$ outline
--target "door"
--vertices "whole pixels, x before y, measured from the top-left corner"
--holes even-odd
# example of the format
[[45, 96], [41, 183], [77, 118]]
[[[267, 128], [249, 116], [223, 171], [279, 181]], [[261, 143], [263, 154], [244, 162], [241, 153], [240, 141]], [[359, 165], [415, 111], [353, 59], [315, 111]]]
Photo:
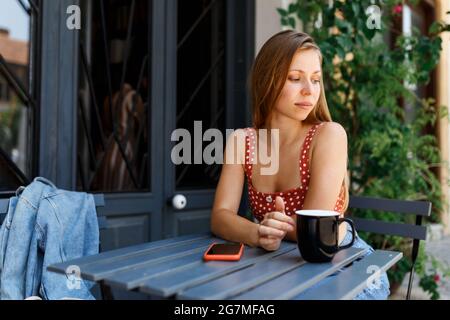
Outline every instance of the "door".
[[[43, 62], [41, 111], [44, 115], [41, 121], [41, 174], [56, 182], [60, 187], [93, 193], [105, 193], [105, 207], [98, 210], [107, 219], [106, 228], [101, 231], [102, 250], [108, 250], [179, 235], [209, 230], [209, 216], [220, 166], [192, 165], [177, 165], [171, 161], [171, 151], [174, 145], [170, 136], [176, 128], [185, 128], [193, 134], [194, 121], [201, 121], [204, 130], [211, 128], [225, 129], [247, 126], [250, 118], [246, 91], [246, 79], [253, 56], [253, 2], [233, 0], [192, 0], [188, 1], [166, 0], [62, 0], [58, 3], [46, 2], [43, 9]], [[66, 9], [69, 4], [79, 6], [81, 14], [81, 30], [66, 29]], [[177, 211], [172, 205], [172, 199], [177, 193], [186, 197], [186, 207]]]
[[[246, 89], [246, 80], [253, 56], [253, 1], [207, 0], [182, 1], [170, 0], [168, 4], [169, 15], [167, 20], [168, 54], [166, 92], [167, 102], [165, 110], [166, 121], [164, 162], [167, 166], [164, 177], [164, 195], [166, 206], [163, 218], [165, 238], [210, 230], [210, 216], [216, 186], [221, 172], [221, 164], [208, 162], [203, 156], [206, 147], [213, 141], [225, 146], [226, 138], [226, 129], [233, 129], [249, 125], [249, 110]], [[183, 139], [171, 139], [171, 134], [177, 129], [186, 130], [190, 137], [190, 157], [184, 158], [184, 162], [176, 165], [173, 158], [179, 153], [172, 153], [174, 146], [184, 143]], [[218, 129], [221, 133], [222, 140], [207, 139], [203, 134], [209, 129]], [[240, 207], [245, 211], [245, 200]]]

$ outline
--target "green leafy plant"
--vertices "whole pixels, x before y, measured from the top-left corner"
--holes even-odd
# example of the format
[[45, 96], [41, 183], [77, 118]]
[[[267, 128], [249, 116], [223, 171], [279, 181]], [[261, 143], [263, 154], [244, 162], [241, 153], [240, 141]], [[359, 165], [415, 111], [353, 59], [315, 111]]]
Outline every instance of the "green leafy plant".
[[[402, 0], [384, 0], [339, 1], [317, 0], [310, 1], [294, 0], [287, 9], [278, 8], [283, 27], [296, 28], [298, 20], [303, 24], [303, 30], [311, 34], [320, 47], [324, 58], [324, 75], [327, 100], [334, 120], [342, 124], [347, 131], [349, 143], [349, 158], [350, 194], [409, 200], [427, 200], [433, 202], [433, 212], [429, 222], [439, 222], [439, 213], [444, 207], [441, 187], [436, 170], [443, 165], [436, 138], [432, 132], [439, 118], [448, 116], [446, 107], [437, 105], [434, 99], [419, 93], [430, 81], [432, 73], [438, 63], [441, 50], [441, 32], [450, 30], [449, 25], [438, 21], [432, 24], [427, 35], [422, 34], [415, 28], [411, 34], [403, 34], [397, 26], [401, 26]], [[411, 249], [411, 241], [403, 238], [363, 233], [363, 238], [376, 247], [386, 249], [396, 249], [404, 251], [405, 258], [388, 272], [391, 282], [401, 283], [410, 266], [408, 259]], [[429, 259], [421, 249], [416, 270], [421, 279], [419, 284], [435, 298], [439, 297], [435, 283], [430, 281], [436, 274], [424, 267]], [[415, 223], [414, 218], [391, 213], [380, 213], [368, 211], [354, 211], [355, 215], [388, 221]], [[417, 1], [408, 1], [413, 5], [417, 5]]]
[[421, 276], [419, 284], [422, 288], [430, 294], [431, 299], [435, 300], [440, 298], [439, 287], [441, 283], [442, 278], [450, 277], [450, 270], [449, 266], [441, 261], [430, 255], [426, 255], [422, 253], [418, 262], [416, 270]]

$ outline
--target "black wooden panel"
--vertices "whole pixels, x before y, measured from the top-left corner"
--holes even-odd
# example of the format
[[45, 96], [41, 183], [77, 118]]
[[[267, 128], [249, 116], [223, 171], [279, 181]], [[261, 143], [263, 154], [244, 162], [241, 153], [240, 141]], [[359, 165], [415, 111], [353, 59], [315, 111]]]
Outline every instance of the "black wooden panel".
[[16, 190], [20, 186], [28, 183], [28, 180], [22, 172], [3, 150], [4, 149], [0, 148], [0, 191], [7, 192], [12, 190]]
[[100, 235], [102, 247], [102, 251], [107, 251], [125, 247], [150, 241], [149, 228], [149, 219], [150, 213], [147, 214], [143, 213], [138, 215], [133, 215], [125, 214], [122, 216], [108, 217], [105, 226]]
[[412, 214], [424, 216], [430, 216], [431, 212], [431, 202], [425, 201], [415, 201], [395, 200], [389, 199], [377, 198], [358, 196], [350, 196], [349, 205], [350, 208], [369, 209], [384, 211], [389, 211], [408, 214]]
[[177, 233], [177, 236], [188, 235], [188, 234], [208, 232], [210, 231], [210, 208], [209, 210], [186, 212], [182, 212], [176, 213], [175, 221]]
[[399, 236], [416, 239], [426, 240], [426, 236], [427, 230], [425, 226], [418, 226], [409, 224], [399, 223], [392, 223], [380, 221], [366, 219], [356, 218], [352, 218], [358, 231], [364, 231], [387, 235], [392, 235]]
[[42, 69], [41, 75], [40, 128], [39, 163], [39, 175], [50, 179], [60, 188], [75, 190], [76, 141], [77, 137], [76, 126], [76, 107], [78, 83], [78, 63], [77, 50], [78, 32], [67, 28], [66, 23], [66, 10], [71, 5], [79, 5], [79, 0], [63, 0], [54, 2], [44, 1], [42, 11], [42, 53], [41, 57]]
[[8, 209], [9, 199], [0, 199], [0, 214], [6, 214]]

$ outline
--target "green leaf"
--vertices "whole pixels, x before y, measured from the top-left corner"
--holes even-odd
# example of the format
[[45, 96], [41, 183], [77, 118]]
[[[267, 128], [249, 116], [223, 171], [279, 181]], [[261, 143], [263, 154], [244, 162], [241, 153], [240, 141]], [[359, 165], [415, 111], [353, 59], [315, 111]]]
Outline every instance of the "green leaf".
[[360, 11], [360, 4], [354, 1], [352, 1], [352, 8], [355, 16], [358, 16]]
[[368, 29], [366, 26], [364, 29], [363, 27], [363, 32], [366, 37], [369, 41], [373, 39], [376, 33], [376, 29]]
[[442, 24], [437, 21], [433, 22], [429, 28], [429, 33], [431, 34], [435, 34], [439, 33], [442, 29]]
[[337, 36], [336, 39], [338, 43], [344, 50], [349, 51], [350, 51], [352, 47], [352, 43], [351, 39], [347, 36], [341, 35], [343, 36]]
[[293, 29], [295, 29], [296, 25], [296, 21], [294, 17], [289, 17], [288, 22], [289, 26]]
[[278, 8], [276, 9], [278, 12], [282, 17], [287, 16], [288, 16], [289, 12], [288, 14], [288, 11], [282, 8]]
[[335, 24], [342, 33], [346, 34], [350, 32], [350, 26], [348, 22], [344, 20], [338, 19], [336, 19], [335, 22]]
[[335, 48], [338, 56], [342, 59], [344, 59], [346, 55], [346, 52], [341, 48], [343, 47], [338, 46]]
[[297, 12], [298, 8], [298, 4], [296, 3], [291, 3], [288, 8], [288, 13], [291, 14]]

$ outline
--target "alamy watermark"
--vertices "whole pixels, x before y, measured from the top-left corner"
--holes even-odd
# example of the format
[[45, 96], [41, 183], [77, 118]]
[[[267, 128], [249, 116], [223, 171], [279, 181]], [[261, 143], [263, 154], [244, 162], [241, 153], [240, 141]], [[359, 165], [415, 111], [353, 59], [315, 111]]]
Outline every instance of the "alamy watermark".
[[81, 275], [81, 271], [79, 266], [75, 265], [69, 265], [71, 266], [67, 267], [65, 271], [67, 276], [66, 285], [69, 290], [77, 290], [81, 289], [81, 280], [82, 282]]
[[376, 5], [370, 5], [365, 11], [365, 12], [368, 17], [368, 18], [366, 22], [366, 27], [371, 30], [376, 29], [380, 30], [381, 28], [381, 17], [382, 13], [380, 7]]
[[[209, 165], [216, 164], [252, 164], [261, 163], [260, 175], [273, 175], [278, 172], [279, 164], [279, 129], [274, 129], [270, 130], [264, 129], [260, 129], [256, 132], [252, 131], [248, 133], [249, 143], [248, 152], [242, 157], [238, 156], [244, 154], [247, 136], [243, 130], [226, 129], [225, 140], [221, 131], [217, 129], [208, 129], [203, 134], [202, 121], [194, 121], [194, 137], [187, 129], [177, 129], [172, 132], [171, 137], [171, 141], [178, 142], [172, 149], [171, 154], [171, 159], [174, 165], [187, 164], [201, 164], [205, 163]], [[227, 141], [226, 146], [226, 158], [224, 162], [224, 141]], [[203, 150], [203, 142], [211, 142], [206, 146]], [[270, 144], [270, 153], [269, 151], [268, 144]]]
[[[66, 13], [69, 15], [66, 21], [66, 25], [69, 30], [81, 30], [81, 8], [77, 5], [71, 5], [67, 7]], [[371, 5], [365, 10], [365, 14], [369, 17], [366, 22], [366, 27], [371, 30], [374, 29], [381, 29], [381, 17], [382, 13], [380, 7], [376, 5]], [[322, 27], [322, 15], [319, 15], [318, 21], [316, 21], [316, 28]]]
[[69, 30], [80, 30], [81, 28], [81, 10], [79, 6], [77, 5], [71, 5], [67, 8], [66, 12], [69, 16], [66, 21], [66, 25]]
[[366, 272], [368, 274], [373, 274], [373, 276], [371, 276], [366, 280], [366, 284], [367, 288], [371, 289], [375, 289], [377, 290], [381, 288], [381, 271], [382, 271], [380, 267], [376, 265], [371, 265], [367, 267]]

